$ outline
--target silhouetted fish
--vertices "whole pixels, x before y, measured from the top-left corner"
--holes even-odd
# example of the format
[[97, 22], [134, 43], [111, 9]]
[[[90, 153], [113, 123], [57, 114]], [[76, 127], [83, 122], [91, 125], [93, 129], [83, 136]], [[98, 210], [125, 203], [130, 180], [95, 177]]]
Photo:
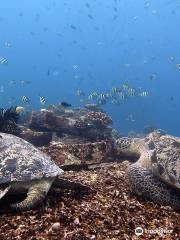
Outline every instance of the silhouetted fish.
[[64, 101], [60, 103], [61, 106], [66, 107], [71, 107], [71, 104], [68, 103]]

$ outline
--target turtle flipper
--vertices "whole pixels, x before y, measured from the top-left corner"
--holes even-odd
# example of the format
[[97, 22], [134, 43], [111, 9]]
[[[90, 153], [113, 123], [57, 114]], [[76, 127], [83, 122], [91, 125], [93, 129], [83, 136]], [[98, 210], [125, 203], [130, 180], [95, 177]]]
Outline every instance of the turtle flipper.
[[55, 183], [53, 183], [55, 187], [57, 187], [69, 189], [75, 190], [86, 191], [92, 191], [92, 189], [90, 187], [79, 182], [75, 182], [68, 179], [58, 177], [54, 182]]
[[138, 194], [136, 195], [141, 195], [146, 198], [153, 201], [154, 202], [163, 205], [167, 205], [180, 209], [180, 192], [177, 190], [168, 185], [163, 182], [149, 170], [140, 166], [139, 164], [133, 164], [128, 167], [128, 179], [130, 187], [134, 193]]
[[43, 179], [37, 182], [32, 183], [32, 184], [28, 191], [27, 196], [24, 200], [18, 203], [11, 204], [10, 207], [13, 211], [18, 211], [18, 212], [31, 210], [33, 208], [40, 204], [45, 198], [51, 186], [54, 179]]
[[11, 187], [12, 186], [9, 186], [4, 189], [0, 189], [0, 199], [4, 197], [7, 192], [8, 192]]

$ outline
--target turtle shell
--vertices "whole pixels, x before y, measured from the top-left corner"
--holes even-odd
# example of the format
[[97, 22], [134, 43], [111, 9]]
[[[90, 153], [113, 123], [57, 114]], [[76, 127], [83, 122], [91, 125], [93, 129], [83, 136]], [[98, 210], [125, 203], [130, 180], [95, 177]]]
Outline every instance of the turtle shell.
[[151, 133], [148, 138], [148, 141], [150, 149], [155, 149], [156, 157], [153, 158], [152, 163], [152, 169], [153, 173], [162, 179], [163, 181], [180, 190], [180, 138], [169, 135], [160, 135], [155, 132], [156, 133]]
[[0, 133], [0, 184], [12, 182], [17, 181], [29, 181], [37, 179], [47, 178], [51, 177], [55, 177], [62, 174], [63, 172], [47, 155], [43, 153], [38, 149], [28, 142], [16, 136], [9, 134], [4, 133]]

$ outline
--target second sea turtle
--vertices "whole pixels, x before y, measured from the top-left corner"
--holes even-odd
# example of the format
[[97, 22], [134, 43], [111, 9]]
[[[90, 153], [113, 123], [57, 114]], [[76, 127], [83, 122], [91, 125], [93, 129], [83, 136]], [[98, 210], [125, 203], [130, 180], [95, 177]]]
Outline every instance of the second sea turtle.
[[176, 137], [166, 134], [163, 131], [157, 130], [148, 135], [144, 138], [120, 138], [116, 141], [116, 145], [122, 153], [138, 157], [138, 161], [134, 163], [129, 165], [127, 172], [128, 181], [132, 191], [139, 195], [141, 195], [159, 204], [164, 205], [170, 205], [180, 209], [180, 138]]

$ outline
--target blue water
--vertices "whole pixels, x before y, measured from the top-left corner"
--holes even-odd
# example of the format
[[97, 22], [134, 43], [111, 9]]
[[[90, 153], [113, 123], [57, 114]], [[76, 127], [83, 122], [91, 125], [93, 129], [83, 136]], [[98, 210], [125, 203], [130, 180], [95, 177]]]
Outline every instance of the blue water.
[[[33, 0], [29, 1], [21, 0], [7, 0], [1, 1], [0, 24], [0, 56], [5, 57], [9, 62], [7, 66], [0, 65], [0, 86], [4, 86], [4, 92], [0, 93], [1, 107], [10, 106], [9, 100], [14, 96], [13, 104], [22, 105], [20, 96], [28, 96], [31, 100], [30, 108], [34, 109], [41, 108], [38, 95], [45, 96], [46, 104], [57, 103], [61, 101], [68, 101], [75, 107], [84, 105], [76, 94], [77, 89], [84, 91], [87, 95], [94, 91], [107, 91], [113, 87], [117, 87], [127, 81], [134, 87], [140, 87], [144, 90], [149, 92], [149, 96], [140, 98], [131, 98], [119, 106], [108, 104], [102, 107], [113, 117], [114, 125], [123, 134], [133, 131], [141, 134], [145, 125], [161, 128], [171, 134], [180, 136], [180, 113], [179, 109], [180, 103], [180, 69], [176, 66], [180, 61], [179, 43], [180, 39], [179, 29], [180, 17], [180, 0], [127, 1], [123, 0], [84, 0], [50, 0]], [[20, 85], [20, 80], [27, 80], [31, 82], [25, 86]], [[9, 81], [15, 80], [16, 84], [9, 88]], [[150, 80], [151, 74], [155, 74], [155, 79]], [[5, 47], [6, 42], [10, 43], [11, 47]], [[78, 68], [74, 69], [75, 64]]]

